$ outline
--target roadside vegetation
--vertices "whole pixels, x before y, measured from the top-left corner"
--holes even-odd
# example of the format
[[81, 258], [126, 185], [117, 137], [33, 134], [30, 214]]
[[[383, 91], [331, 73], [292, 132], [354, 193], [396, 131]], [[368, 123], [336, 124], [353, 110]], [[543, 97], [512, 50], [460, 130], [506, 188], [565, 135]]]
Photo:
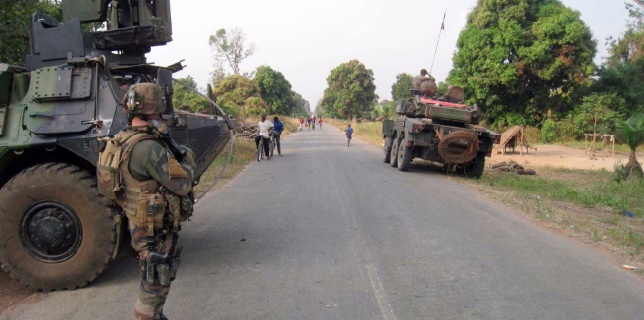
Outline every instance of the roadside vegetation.
[[348, 124], [350, 124], [354, 130], [354, 136], [358, 137], [376, 146], [381, 146], [382, 138], [382, 123], [378, 122], [360, 122], [360, 123], [355, 120], [351, 121], [331, 118], [323, 118], [323, 121], [337, 128], [341, 131], [344, 131], [347, 127]]
[[578, 236], [586, 242], [600, 244], [618, 254], [640, 263], [644, 263], [644, 193], [644, 180], [632, 182], [615, 182], [615, 173], [604, 170], [578, 170], [547, 168], [540, 168], [538, 176], [522, 176], [510, 173], [487, 171], [480, 180], [463, 180], [463, 181], [503, 202], [520, 210], [548, 226], [564, 230], [570, 235]]
[[[494, 171], [487, 167], [482, 179], [470, 179], [458, 176], [454, 177], [460, 182], [477, 189], [508, 205], [520, 210], [533, 219], [547, 226], [565, 231], [570, 236], [579, 237], [582, 241], [599, 245], [608, 249], [617, 254], [635, 262], [644, 263], [644, 195], [644, 178], [628, 182], [617, 166], [616, 171], [563, 169], [549, 167], [539, 168], [537, 176], [526, 176]], [[329, 118], [326, 122], [341, 130], [351, 122], [355, 136], [377, 147], [381, 147], [382, 135], [382, 122], [352, 121]], [[630, 148], [625, 145], [616, 145], [616, 153], [629, 154]], [[527, 136], [538, 137], [540, 133], [538, 128], [529, 128], [526, 132]], [[579, 142], [571, 143], [575, 147], [583, 148], [583, 144]]]

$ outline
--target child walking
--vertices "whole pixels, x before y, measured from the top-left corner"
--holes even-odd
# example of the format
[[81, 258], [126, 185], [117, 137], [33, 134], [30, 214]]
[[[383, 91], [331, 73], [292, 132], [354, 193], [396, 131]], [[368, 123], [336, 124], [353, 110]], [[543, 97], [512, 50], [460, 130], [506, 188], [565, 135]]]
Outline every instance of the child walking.
[[353, 127], [352, 129], [351, 124], [348, 124], [348, 126], [345, 130], [345, 134], [347, 138], [347, 147], [351, 146], [350, 145], [350, 140], [351, 142], [353, 131]]

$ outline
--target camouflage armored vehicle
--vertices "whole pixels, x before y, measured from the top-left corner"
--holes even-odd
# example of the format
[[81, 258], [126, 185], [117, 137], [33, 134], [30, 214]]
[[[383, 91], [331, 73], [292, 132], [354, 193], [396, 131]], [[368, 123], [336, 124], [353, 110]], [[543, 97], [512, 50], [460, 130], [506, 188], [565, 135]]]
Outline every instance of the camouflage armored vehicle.
[[387, 120], [383, 122], [384, 162], [388, 163], [402, 171], [408, 171], [413, 158], [419, 158], [442, 164], [449, 169], [459, 171], [469, 177], [478, 178], [482, 175], [486, 156], [491, 156], [493, 144], [499, 143], [500, 135], [486, 129], [476, 126], [479, 120], [480, 112], [476, 106], [471, 107], [463, 104], [463, 90], [458, 87], [451, 87], [445, 96], [435, 95], [436, 86], [427, 86], [423, 85], [411, 90], [416, 94], [414, 98], [397, 101], [396, 112], [393, 120]]
[[[60, 23], [51, 17], [36, 12], [30, 25], [31, 54], [26, 57], [26, 66], [0, 65], [0, 262], [3, 270], [29, 287], [43, 291], [73, 289], [84, 286], [97, 277], [118, 253], [127, 223], [120, 215], [120, 208], [98, 193], [95, 175], [99, 149], [99, 138], [114, 135], [127, 125], [128, 119], [120, 105], [129, 85], [141, 82], [156, 82], [164, 89], [166, 106], [162, 121], [170, 127], [170, 135], [177, 143], [189, 146], [195, 152], [197, 165], [195, 176], [200, 177], [231, 138], [230, 120], [212, 115], [196, 115], [174, 110], [172, 104], [172, 74], [182, 68], [180, 63], [165, 68], [146, 63], [145, 54], [154, 46], [163, 45], [170, 41], [172, 32], [169, 0], [140, 1], [82, 0], [62, 0], [64, 22]], [[82, 23], [105, 22], [106, 26], [99, 31], [84, 33]]]

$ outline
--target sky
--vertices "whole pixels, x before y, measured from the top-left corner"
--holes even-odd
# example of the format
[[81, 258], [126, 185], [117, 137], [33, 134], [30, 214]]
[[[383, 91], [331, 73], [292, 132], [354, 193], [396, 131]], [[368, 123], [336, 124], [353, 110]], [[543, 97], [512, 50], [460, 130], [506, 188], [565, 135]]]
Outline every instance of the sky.
[[[191, 0], [173, 0], [171, 4], [173, 32], [173, 41], [166, 46], [154, 47], [148, 55], [148, 61], [164, 67], [184, 59], [185, 69], [175, 74], [175, 79], [191, 75], [202, 89], [210, 79], [213, 53], [208, 43], [209, 36], [219, 29], [240, 28], [257, 49], [255, 53], [241, 63], [241, 72], [250, 72], [262, 65], [267, 65], [283, 74], [292, 85], [292, 89], [300, 93], [314, 108], [327, 86], [326, 80], [331, 70], [342, 63], [357, 59], [374, 72], [376, 92], [380, 99], [391, 99], [391, 87], [399, 73], [417, 74], [422, 67], [430, 70], [436, 50], [432, 74], [438, 81], [444, 81], [452, 67], [452, 59], [459, 34], [464, 27], [467, 14], [476, 4], [476, 0], [425, 1], [413, 0], [332, 0], [322, 1], [288, 0], [203, 1]], [[608, 36], [618, 37], [624, 32], [628, 16], [623, 0], [562, 0], [563, 4], [581, 13], [581, 18], [589, 27], [598, 46], [595, 62], [599, 65], [608, 54], [605, 43]], [[440, 34], [441, 22], [446, 11], [445, 28]]]

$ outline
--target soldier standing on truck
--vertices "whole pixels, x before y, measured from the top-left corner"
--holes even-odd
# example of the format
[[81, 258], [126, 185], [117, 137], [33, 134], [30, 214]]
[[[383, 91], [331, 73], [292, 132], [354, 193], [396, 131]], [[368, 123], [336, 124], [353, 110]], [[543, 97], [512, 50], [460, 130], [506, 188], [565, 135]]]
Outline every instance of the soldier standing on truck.
[[[142, 83], [131, 86], [126, 96], [126, 111], [131, 119], [131, 124], [113, 138], [107, 141], [106, 147], [100, 156], [98, 165], [99, 189], [109, 198], [113, 197], [124, 210], [128, 218], [133, 248], [137, 251], [142, 279], [134, 309], [135, 319], [141, 320], [156, 319], [168, 319], [163, 314], [163, 307], [169, 292], [171, 282], [175, 277], [179, 264], [179, 256], [182, 248], [177, 245], [178, 240], [179, 222], [187, 219], [192, 212], [192, 192], [195, 163], [193, 153], [189, 148], [170, 143], [169, 138], [157, 122], [165, 107], [163, 91], [158, 85], [151, 83]], [[110, 154], [117, 154], [120, 159], [113, 164], [107, 164]], [[112, 167], [111, 175], [102, 175], [102, 170]], [[109, 189], [115, 190], [122, 189], [122, 192], [110, 195]], [[185, 155], [181, 159], [177, 159], [176, 153]]]
[[426, 69], [421, 69], [420, 74], [414, 78], [412, 83], [413, 89], [417, 90], [417, 94], [432, 96], [436, 91], [435, 78], [430, 75], [429, 74]]

